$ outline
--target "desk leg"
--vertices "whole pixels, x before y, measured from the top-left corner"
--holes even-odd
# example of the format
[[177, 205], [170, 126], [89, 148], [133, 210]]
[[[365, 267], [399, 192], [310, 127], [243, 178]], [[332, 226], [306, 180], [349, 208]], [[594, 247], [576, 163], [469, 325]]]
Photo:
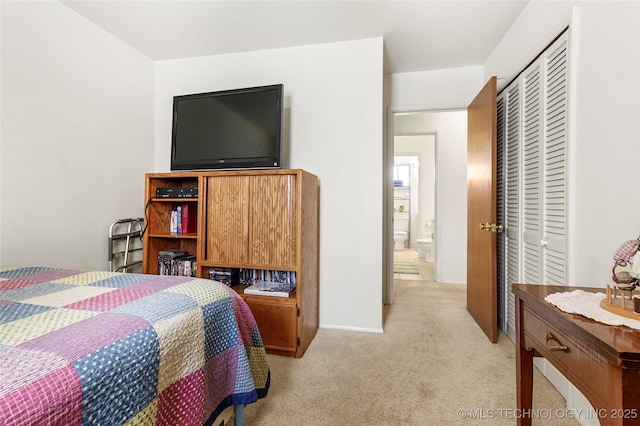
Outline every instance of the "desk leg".
[[531, 425], [531, 420], [530, 415], [532, 408], [533, 378], [533, 353], [520, 348], [517, 358], [517, 407], [519, 411], [518, 424], [520, 426], [527, 426]]
[[530, 426], [532, 422], [530, 415], [532, 408], [533, 384], [533, 351], [527, 351], [523, 346], [521, 333], [523, 332], [521, 325], [521, 300], [516, 299], [516, 373], [517, 399], [517, 407], [519, 415], [517, 422], [518, 426]]

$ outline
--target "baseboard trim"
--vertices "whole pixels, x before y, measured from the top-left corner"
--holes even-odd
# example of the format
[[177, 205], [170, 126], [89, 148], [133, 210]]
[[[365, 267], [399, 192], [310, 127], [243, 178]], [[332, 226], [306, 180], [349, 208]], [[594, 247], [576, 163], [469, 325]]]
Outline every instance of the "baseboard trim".
[[325, 329], [332, 329], [349, 331], [353, 331], [373, 333], [377, 333], [381, 334], [384, 332], [382, 328], [374, 328], [356, 327], [339, 325], [329, 324], [320, 324], [318, 328]]

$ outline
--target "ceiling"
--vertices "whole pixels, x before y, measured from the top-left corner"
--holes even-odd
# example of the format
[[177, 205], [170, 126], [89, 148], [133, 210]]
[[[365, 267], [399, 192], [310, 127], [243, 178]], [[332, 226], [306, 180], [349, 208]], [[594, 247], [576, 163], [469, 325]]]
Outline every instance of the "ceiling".
[[500, 0], [344, 1], [327, 0], [323, 1], [218, 1], [214, 0], [196, 1], [76, 1], [63, 1], [63, 3], [96, 24], [155, 60], [182, 58], [352, 40], [383, 36], [385, 48], [385, 73], [408, 72], [482, 65], [524, 8], [527, 0]]

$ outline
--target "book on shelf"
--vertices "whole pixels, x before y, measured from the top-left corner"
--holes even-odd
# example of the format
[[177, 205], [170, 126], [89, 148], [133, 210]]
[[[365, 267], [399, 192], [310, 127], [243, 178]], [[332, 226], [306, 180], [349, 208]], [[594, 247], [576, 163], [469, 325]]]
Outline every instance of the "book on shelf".
[[253, 284], [246, 288], [245, 287], [244, 294], [260, 295], [278, 297], [289, 297], [292, 292], [296, 290], [295, 285], [290, 283], [286, 283], [270, 281], [258, 281]]
[[187, 233], [197, 233], [197, 212], [196, 205], [187, 203], [183, 203], [181, 207], [181, 232], [186, 234]]
[[197, 209], [194, 204], [182, 203], [183, 204], [177, 205], [175, 209], [171, 211], [170, 224], [170, 233], [175, 234], [197, 233]]
[[172, 210], [171, 212], [170, 221], [170, 233], [174, 234], [177, 233], [178, 224], [177, 221], [178, 215], [177, 217], [177, 212], [176, 210]]
[[179, 234], [183, 233], [182, 228], [182, 205], [178, 205], [176, 208], [176, 228], [175, 232]]

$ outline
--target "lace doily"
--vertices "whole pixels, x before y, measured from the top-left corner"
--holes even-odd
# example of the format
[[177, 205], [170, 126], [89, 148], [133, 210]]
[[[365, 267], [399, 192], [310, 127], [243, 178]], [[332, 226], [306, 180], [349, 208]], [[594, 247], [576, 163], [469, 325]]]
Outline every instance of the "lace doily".
[[603, 293], [586, 292], [582, 290], [574, 290], [569, 292], [560, 292], [551, 294], [545, 297], [546, 301], [554, 305], [564, 312], [578, 314], [602, 323], [609, 325], [623, 325], [635, 329], [640, 330], [640, 314], [638, 315], [639, 320], [636, 320], [612, 313], [604, 309], [600, 306], [600, 302], [607, 296]]

